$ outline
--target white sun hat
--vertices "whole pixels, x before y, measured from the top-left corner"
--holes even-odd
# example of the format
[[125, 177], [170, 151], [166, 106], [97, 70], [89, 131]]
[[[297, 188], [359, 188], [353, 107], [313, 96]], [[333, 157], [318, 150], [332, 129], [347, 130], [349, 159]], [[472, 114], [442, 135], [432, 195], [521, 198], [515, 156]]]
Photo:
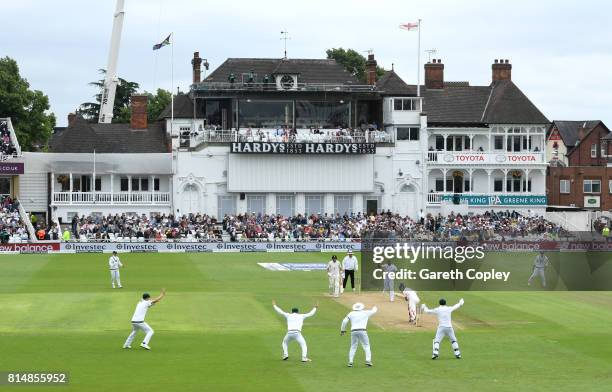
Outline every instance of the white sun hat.
[[364, 309], [365, 307], [366, 306], [362, 303], [358, 302], [359, 303], [355, 303], [352, 308], [355, 311], [360, 311]]

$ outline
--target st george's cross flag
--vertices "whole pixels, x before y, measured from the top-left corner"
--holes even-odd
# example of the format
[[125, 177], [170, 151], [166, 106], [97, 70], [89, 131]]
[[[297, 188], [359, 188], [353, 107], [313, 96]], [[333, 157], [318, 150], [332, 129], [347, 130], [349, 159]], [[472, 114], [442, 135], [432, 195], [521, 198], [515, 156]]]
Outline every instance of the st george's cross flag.
[[170, 34], [169, 36], [160, 43], [153, 46], [153, 50], [157, 50], [162, 48], [163, 47], [171, 44], [170, 39], [172, 34]]
[[419, 23], [412, 23], [408, 22], [410, 23], [401, 24], [398, 26], [402, 29], [409, 30], [407, 31], [418, 29], [419, 25]]

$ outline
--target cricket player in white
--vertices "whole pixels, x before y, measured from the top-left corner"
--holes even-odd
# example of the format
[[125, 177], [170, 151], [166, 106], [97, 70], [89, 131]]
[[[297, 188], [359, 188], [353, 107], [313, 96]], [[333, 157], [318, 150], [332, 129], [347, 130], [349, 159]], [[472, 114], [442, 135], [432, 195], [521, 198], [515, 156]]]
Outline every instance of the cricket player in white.
[[366, 366], [370, 367], [372, 366], [370, 345], [367, 330], [367, 324], [370, 317], [377, 312], [377, 307], [375, 306], [370, 310], [364, 310], [365, 307], [363, 303], [355, 303], [353, 306], [352, 311], [343, 319], [341, 327], [341, 335], [345, 335], [348, 322], [350, 321], [351, 325], [351, 344], [349, 352], [349, 360], [348, 367], [353, 367], [354, 356], [360, 343], [363, 348], [365, 353]]
[[116, 251], [112, 251], [112, 255], [108, 260], [111, 277], [112, 288], [114, 289], [116, 283], [118, 286], [118, 288], [122, 288], [120, 277], [119, 268], [124, 267], [120, 260], [118, 256]]
[[272, 302], [274, 310], [281, 315], [287, 320], [287, 328], [288, 330], [282, 342], [283, 360], [288, 360], [288, 343], [293, 340], [297, 341], [301, 348], [302, 354], [301, 362], [311, 362], [307, 355], [307, 345], [305, 340], [303, 337], [301, 332], [304, 320], [305, 319], [314, 315], [318, 307], [317, 303], [312, 310], [305, 314], [300, 314], [297, 308], [293, 308], [291, 313], [284, 312], [281, 308], [276, 305], [276, 301], [274, 299]]
[[140, 347], [150, 350], [151, 349], [148, 344], [154, 333], [153, 329], [144, 321], [149, 308], [161, 300], [165, 295], [165, 289], [162, 289], [160, 295], [154, 299], [150, 299], [150, 295], [148, 293], [144, 293], [141, 301], [137, 304], [131, 321], [132, 325], [132, 331], [127, 338], [123, 346], [124, 349], [131, 349], [131, 344], [138, 331], [141, 330], [146, 334]]
[[537, 276], [539, 277], [541, 281], [542, 287], [546, 287], [546, 283], [545, 270], [549, 263], [548, 257], [544, 253], [543, 251], [540, 251], [537, 257], [535, 258], [532, 273], [528, 281], [528, 285], [530, 286], [533, 279]]
[[419, 302], [420, 304], [420, 299], [415, 291], [411, 289], [406, 287], [402, 282], [399, 287], [400, 292], [401, 292], [403, 297], [405, 298], [408, 303], [409, 323], [416, 323], [417, 319], [417, 309]]
[[438, 318], [439, 323], [433, 343], [433, 350], [432, 359], [436, 360], [439, 356], [439, 346], [442, 339], [446, 336], [451, 340], [451, 344], [456, 358], [461, 360], [461, 355], [456, 337], [452, 326], [451, 315], [452, 312], [464, 304], [463, 298], [461, 298], [459, 302], [453, 306], [446, 306], [446, 299], [440, 299], [439, 302], [440, 306], [430, 310], [424, 303], [421, 307], [425, 313], [434, 313]]
[[327, 266], [328, 280], [329, 278], [329, 293], [335, 297], [339, 297], [340, 291], [340, 279], [342, 267], [341, 268], [340, 262], [337, 261], [337, 257], [333, 254], [332, 259]]
[[394, 288], [394, 275], [398, 270], [396, 266], [390, 261], [392, 260], [387, 260], [387, 264], [383, 264], [382, 267], [383, 272], [388, 273], [384, 275], [384, 280], [383, 293], [388, 292], [389, 293], [390, 301], [394, 303], [394, 295], [395, 297]]

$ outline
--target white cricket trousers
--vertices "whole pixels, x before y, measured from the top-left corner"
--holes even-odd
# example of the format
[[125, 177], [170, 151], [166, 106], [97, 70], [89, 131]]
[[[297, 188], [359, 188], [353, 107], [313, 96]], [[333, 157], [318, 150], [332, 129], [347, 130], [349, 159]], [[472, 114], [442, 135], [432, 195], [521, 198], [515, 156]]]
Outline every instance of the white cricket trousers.
[[142, 330], [146, 334], [143, 340], [143, 343], [148, 345], [148, 344], [152, 337], [154, 333], [154, 331], [146, 322], [142, 322], [138, 323], [132, 322], [132, 331], [127, 338], [126, 343], [125, 341], [125, 346], [130, 346], [136, 335], [139, 330]]
[[300, 331], [289, 331], [285, 336], [282, 342], [283, 358], [288, 357], [288, 343], [294, 340], [300, 345], [302, 353], [302, 360], [307, 360], [307, 345], [305, 340], [302, 335]]
[[351, 344], [349, 352], [349, 363], [353, 363], [354, 357], [356, 353], [359, 343], [363, 347], [365, 354], [365, 358], [366, 362], [371, 362], [371, 353], [369, 339], [368, 335], [366, 330], [355, 330], [351, 332]]
[[529, 285], [531, 283], [535, 277], [539, 277], [541, 281], [542, 287], [546, 287], [546, 283], [545, 270], [546, 269], [542, 268], [535, 267], [528, 281]]
[[461, 355], [460, 352], [459, 347], [454, 331], [452, 327], [447, 327], [439, 326], [437, 330], [436, 335], [433, 342], [433, 355], [439, 355], [439, 347], [440, 343], [444, 338], [445, 336], [449, 338], [455, 355], [457, 356]]
[[409, 317], [409, 321], [412, 322], [416, 321], [417, 315], [417, 307], [418, 303], [411, 301], [408, 302]]
[[122, 287], [120, 279], [120, 274], [118, 269], [113, 269], [115, 270], [110, 270], [111, 277], [111, 281], [113, 288], [115, 287], [115, 283], [117, 283], [118, 287]]
[[338, 275], [329, 275], [329, 291], [330, 295], [332, 295], [336, 297], [338, 297], [340, 293], [340, 276]]

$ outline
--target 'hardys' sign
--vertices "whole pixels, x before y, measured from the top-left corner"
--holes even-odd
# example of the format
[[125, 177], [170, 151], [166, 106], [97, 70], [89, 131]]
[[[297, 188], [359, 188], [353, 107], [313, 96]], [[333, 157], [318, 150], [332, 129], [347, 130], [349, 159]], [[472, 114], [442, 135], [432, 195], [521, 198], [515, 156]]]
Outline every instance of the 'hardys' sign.
[[268, 142], [233, 142], [231, 146], [231, 153], [280, 154], [376, 154], [376, 145], [373, 143], [290, 143]]

